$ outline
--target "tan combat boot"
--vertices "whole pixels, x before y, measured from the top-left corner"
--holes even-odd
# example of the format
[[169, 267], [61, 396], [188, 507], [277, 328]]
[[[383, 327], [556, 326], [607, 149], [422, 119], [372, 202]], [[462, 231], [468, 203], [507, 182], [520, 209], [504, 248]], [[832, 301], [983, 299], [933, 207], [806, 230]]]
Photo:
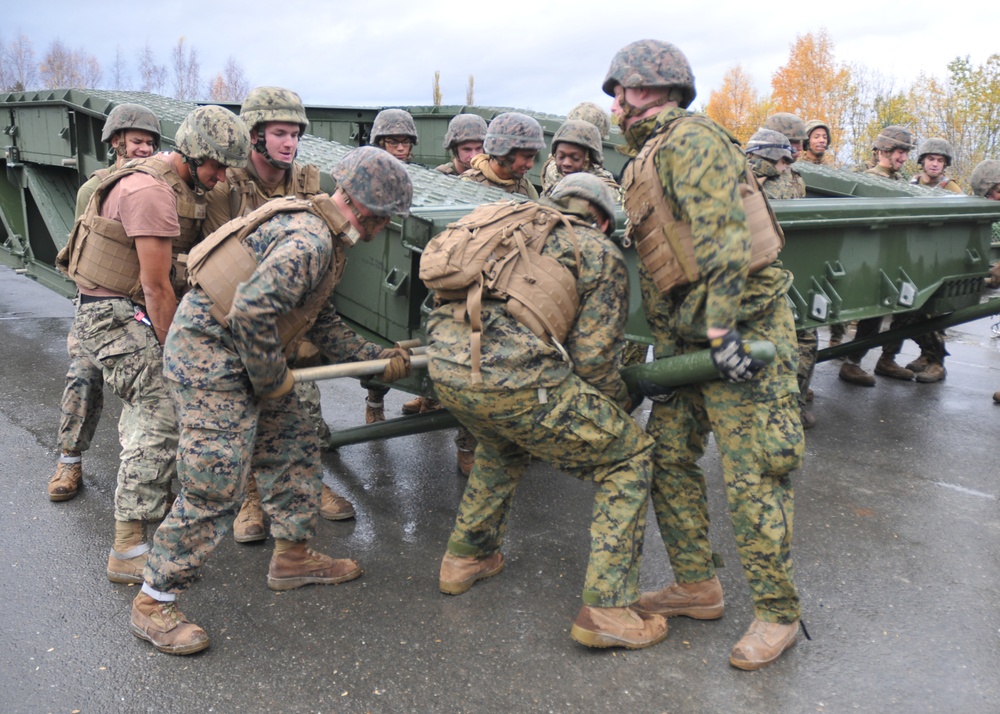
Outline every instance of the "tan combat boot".
[[847, 360], [843, 364], [839, 372], [839, 378], [844, 381], [861, 386], [874, 387], [876, 383], [874, 376], [866, 371], [857, 363]]
[[1000, 404], [1000, 391], [996, 392], [994, 392], [993, 397], [994, 402], [998, 404]]
[[456, 451], [457, 465], [460, 473], [466, 477], [470, 475], [475, 462], [475, 451], [458, 448]]
[[454, 595], [462, 594], [470, 589], [475, 582], [492, 577], [500, 573], [505, 568], [505, 563], [502, 553], [498, 552], [489, 556], [478, 558], [470, 556], [458, 556], [446, 552], [441, 564], [439, 580], [439, 588], [442, 593]]
[[933, 383], [941, 381], [945, 379], [947, 372], [943, 364], [933, 363], [928, 363], [926, 368], [916, 374], [916, 381], [923, 383]]
[[716, 575], [707, 580], [684, 584], [676, 582], [657, 591], [643, 593], [632, 608], [643, 614], [657, 614], [667, 617], [683, 616], [701, 620], [711, 620], [721, 618], [724, 612], [724, 599], [721, 584]]
[[365, 424], [369, 424], [385, 421], [383, 396], [382, 395], [382, 390], [376, 390], [368, 389], [368, 398], [366, 401]]
[[261, 504], [261, 500], [255, 477], [251, 474], [248, 479], [245, 499], [234, 522], [234, 538], [236, 542], [242, 543], [262, 541], [266, 539], [267, 533], [264, 527], [264, 518]]
[[922, 354], [917, 358], [906, 365], [906, 369], [910, 370], [916, 374], [925, 370], [930, 363], [930, 359], [926, 355]]
[[755, 619], [743, 637], [732, 649], [729, 663], [736, 668], [750, 671], [759, 669], [778, 659], [781, 654], [796, 644], [799, 625], [798, 621], [789, 624], [771, 623]]
[[140, 591], [133, 601], [131, 612], [131, 630], [135, 636], [150, 643], [162, 652], [175, 655], [187, 655], [206, 649], [210, 643], [207, 633], [199, 626], [190, 622], [177, 607], [175, 602], [161, 602]]
[[876, 364], [874, 371], [876, 375], [884, 376], [896, 379], [907, 381], [913, 380], [915, 374], [910, 370], [898, 365], [895, 361], [894, 356], [883, 353]]
[[359, 578], [364, 572], [357, 562], [351, 559], [335, 559], [308, 548], [305, 542], [297, 543], [290, 541], [278, 539], [270, 563], [267, 582], [269, 588], [278, 591], [288, 590], [311, 584], [337, 584]]
[[107, 574], [110, 581], [117, 583], [142, 583], [147, 554], [151, 547], [145, 540], [145, 524], [141, 521], [116, 521], [114, 544], [108, 559]]
[[69, 500], [76, 496], [82, 483], [82, 462], [80, 452], [70, 452], [62, 454], [57, 466], [56, 472], [49, 482], [48, 487], [48, 494], [50, 501], [57, 502]]
[[437, 410], [441, 408], [441, 404], [435, 400], [427, 397], [419, 396], [414, 399], [408, 401], [403, 404], [401, 410], [403, 414], [409, 415], [427, 412]]
[[616, 647], [624, 647], [630, 649], [640, 649], [654, 645], [665, 639], [668, 634], [668, 622], [663, 616], [652, 614], [641, 614], [630, 607], [594, 607], [585, 605], [580, 610], [569, 633], [572, 639], [584, 645], [597, 648]]
[[340, 520], [349, 519], [355, 517], [355, 509], [349, 500], [333, 491], [324, 483], [322, 487], [321, 498], [320, 514], [324, 519], [331, 520]]

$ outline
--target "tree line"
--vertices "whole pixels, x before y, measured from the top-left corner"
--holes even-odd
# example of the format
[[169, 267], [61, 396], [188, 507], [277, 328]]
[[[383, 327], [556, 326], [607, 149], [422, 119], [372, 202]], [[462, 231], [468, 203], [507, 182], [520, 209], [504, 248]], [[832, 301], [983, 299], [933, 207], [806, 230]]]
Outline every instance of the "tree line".
[[117, 90], [136, 90], [172, 96], [184, 100], [207, 99], [214, 102], [240, 102], [252, 87], [240, 63], [231, 55], [222, 69], [204, 79], [198, 52], [182, 35], [171, 50], [169, 62], [161, 63], [147, 40], [143, 47], [130, 54], [120, 45], [116, 46], [114, 58], [106, 72], [97, 57], [82, 48], [72, 49], [57, 37], [41, 54], [37, 54], [30, 38], [22, 33], [11, 39], [0, 36], [0, 91], [25, 91], [62, 88], [103, 88]]
[[[1000, 54], [992, 54], [982, 65], [974, 66], [968, 57], [958, 57], [947, 65], [947, 76], [943, 79], [922, 74], [909, 86], [898, 86], [895, 79], [862, 65], [837, 62], [834, 45], [825, 30], [798, 36], [790, 49], [788, 61], [771, 76], [771, 94], [758, 93], [752, 76], [737, 64], [727, 71], [721, 89], [712, 92], [701, 110], [731, 131], [742, 144], [775, 112], [792, 112], [804, 120], [821, 119], [831, 127], [831, 148], [841, 165], [850, 168], [870, 162], [872, 142], [884, 126], [895, 124], [909, 127], [917, 144], [933, 136], [949, 140], [954, 149], [953, 165], [947, 171], [968, 193], [971, 170], [983, 159], [1000, 157]], [[917, 172], [915, 150], [903, 171]]]

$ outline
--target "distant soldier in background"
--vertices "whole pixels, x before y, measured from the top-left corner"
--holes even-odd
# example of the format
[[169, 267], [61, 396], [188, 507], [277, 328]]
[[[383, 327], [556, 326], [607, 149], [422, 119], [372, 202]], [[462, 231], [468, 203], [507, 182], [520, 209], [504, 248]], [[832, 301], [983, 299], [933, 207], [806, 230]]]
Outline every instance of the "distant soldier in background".
[[[974, 167], [970, 177], [971, 188], [974, 195], [991, 200], [1000, 201], [1000, 160], [988, 159], [981, 162]], [[986, 282], [986, 287], [993, 289], [1000, 288], [1000, 261], [992, 266], [990, 278]], [[993, 394], [993, 401], [1000, 404], [1000, 390]], [[993, 231], [995, 236], [1000, 223], [993, 223]]]
[[820, 120], [813, 119], [806, 122], [805, 127], [806, 136], [803, 146], [803, 151], [799, 158], [804, 161], [815, 164], [833, 166], [837, 164], [834, 154], [828, 150], [832, 142], [832, 134], [828, 124]]
[[608, 113], [601, 107], [593, 102], [585, 101], [573, 107], [567, 115], [567, 120], [581, 120], [586, 121], [594, 125], [598, 130], [602, 140], [606, 140], [610, 137], [611, 122], [611, 118]]
[[542, 178], [542, 195], [549, 195], [561, 179], [565, 176], [580, 172], [592, 174], [607, 185], [619, 206], [623, 203], [624, 195], [620, 186], [611, 172], [604, 168], [603, 148], [599, 130], [591, 122], [569, 119], [556, 131], [551, 144], [550, 156], [543, 167]]
[[483, 152], [483, 144], [487, 131], [487, 124], [484, 118], [476, 114], [462, 114], [455, 115], [449, 123], [443, 144], [444, 148], [452, 153], [452, 161], [437, 166], [436, 170], [447, 175], [458, 176], [470, 169], [472, 159]]
[[[82, 452], [88, 450], [97, 427], [104, 404], [103, 390], [104, 382], [101, 364], [93, 361], [81, 345], [77, 310], [67, 338], [67, 348], [70, 359], [61, 405], [61, 418], [58, 436], [60, 455], [55, 474], [50, 478], [47, 491], [50, 501], [66, 501], [75, 497], [82, 483]], [[109, 168], [97, 170], [80, 188], [77, 194], [75, 218], [79, 219], [100, 183], [129, 159], [151, 157], [158, 148], [161, 139], [159, 119], [150, 109], [136, 104], [120, 104], [112, 109], [104, 125], [101, 140], [110, 147], [113, 163]]]
[[945, 138], [928, 138], [918, 148], [918, 164], [922, 170], [910, 179], [911, 184], [932, 188], [939, 188], [958, 193], [964, 193], [956, 181], [945, 175], [946, 170], [953, 163], [954, 153], [952, 145]]
[[535, 118], [517, 112], [508, 112], [496, 116], [489, 124], [484, 142], [484, 153], [472, 158], [472, 168], [461, 175], [461, 179], [496, 187], [508, 193], [521, 194], [531, 199], [538, 199], [538, 192], [527, 178], [539, 151], [545, 147], [542, 128]]
[[[803, 142], [806, 137], [805, 123], [796, 115], [786, 112], [780, 112], [770, 116], [765, 120], [763, 128], [779, 132], [787, 138], [791, 148], [791, 164], [797, 161], [802, 152]], [[789, 197], [802, 198], [806, 196], [806, 185], [800, 174], [791, 167], [789, 171], [782, 173], [778, 182], [786, 183], [790, 186], [780, 190], [782, 194]]]
[[[206, 195], [207, 215], [203, 232], [209, 235], [230, 220], [248, 215], [269, 201], [290, 196], [306, 200], [320, 192], [320, 170], [314, 165], [295, 162], [300, 140], [309, 124], [300, 96], [286, 88], [265, 86], [251, 89], [242, 103], [240, 116], [250, 132], [252, 150], [246, 168], [227, 168], [226, 182], [221, 182]], [[267, 536], [255, 470], [248, 476], [246, 497], [234, 524], [234, 540], [242, 543], [262, 541]], [[321, 444], [327, 444], [332, 434], [322, 415], [319, 388], [315, 382], [296, 384], [295, 391], [310, 417]], [[330, 520], [348, 519], [355, 515], [354, 507], [349, 501], [323, 484], [320, 515]], [[318, 363], [318, 350], [310, 343], [304, 340], [292, 362], [293, 367], [308, 367]]]

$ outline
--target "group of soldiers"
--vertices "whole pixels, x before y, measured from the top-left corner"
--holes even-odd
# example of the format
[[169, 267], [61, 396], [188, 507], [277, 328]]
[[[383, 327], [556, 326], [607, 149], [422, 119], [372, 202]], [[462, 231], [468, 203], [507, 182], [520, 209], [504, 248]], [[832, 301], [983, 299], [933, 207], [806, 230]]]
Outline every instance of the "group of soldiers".
[[[603, 166], [602, 142], [611, 127], [606, 112], [587, 102], [575, 108], [553, 139], [540, 194], [526, 177], [545, 142], [540, 124], [528, 115], [508, 111], [487, 123], [478, 115], [460, 114], [449, 125], [444, 145], [454, 157], [437, 171], [533, 199], [484, 205], [432, 241], [422, 258], [421, 277], [435, 290], [436, 306], [427, 321], [428, 369], [437, 401], [419, 396], [402, 407], [407, 414], [445, 407], [459, 419], [458, 464], [468, 480], [440, 569], [439, 590], [455, 596], [504, 570], [503, 538], [516, 488], [531, 456], [596, 485], [590, 557], [571, 638], [590, 647], [646, 648], [668, 637], [667, 617], [721, 618], [725, 603], [708, 531], [707, 485], [698, 463], [713, 433], [719, 448], [734, 536], [753, 600], [753, 622], [728, 655], [732, 666], [750, 671], [771, 664], [796, 642], [801, 614], [791, 552], [794, 507], [791, 476], [804, 452], [800, 343], [815, 356], [815, 335], [798, 334], [785, 296], [793, 278], [776, 258], [781, 240], [765, 199], [804, 195], [804, 183], [789, 167], [805, 144], [805, 160], [823, 162], [831, 139], [828, 125], [778, 114], [750, 140], [745, 154], [723, 126], [687, 110], [695, 96], [693, 72], [683, 53], [671, 43], [643, 39], [616, 52], [603, 84], [632, 159], [619, 182]], [[143, 585], [132, 603], [131, 631], [164, 653], [191, 654], [210, 646], [207, 633], [185, 617], [175, 603], [233, 523], [238, 542], [265, 540], [265, 512], [274, 544], [266, 583], [274, 590], [347, 582], [363, 574], [355, 560], [327, 556], [310, 548], [317, 514], [332, 519], [353, 517], [353, 505], [323, 485], [319, 456], [325, 429], [316, 388], [296, 383], [291, 368], [325, 362], [384, 359], [385, 369], [367, 386], [366, 422], [383, 420], [386, 385], [409, 374], [409, 352], [364, 340], [342, 322], [330, 299], [354, 243], [374, 240], [394, 216], [408, 216], [413, 189], [406, 165], [419, 138], [412, 117], [401, 109], [384, 110], [374, 119], [369, 145], [353, 150], [332, 169], [333, 194], [321, 192], [318, 168], [294, 160], [308, 121], [298, 95], [285, 88], [252, 89], [237, 116], [220, 106], [199, 106], [180, 124], [172, 153], [158, 154], [160, 123], [144, 106], [120, 105], [109, 115], [103, 136], [116, 161], [80, 188], [77, 224], [58, 262], [79, 287], [79, 303], [67, 342], [71, 360], [63, 402], [59, 462], [47, 490], [52, 501], [71, 500], [82, 485], [82, 455], [92, 439], [105, 384], [121, 398], [121, 459], [114, 502], [114, 539], [106, 568], [110, 581]], [[642, 380], [631, 394], [620, 375], [629, 282], [621, 249], [608, 238], [623, 207], [638, 254], [642, 297], [656, 358], [707, 350], [723, 379], [668, 389]], [[646, 512], [651, 500], [675, 581], [654, 592], [638, 592]], [[973, 184], [997, 198], [1000, 163], [973, 174]], [[777, 348], [773, 363], [760, 362], [749, 353], [749, 340], [767, 340]], [[645, 430], [630, 416], [645, 398], [653, 403]], [[181, 486], [175, 499], [168, 490], [174, 474]]]

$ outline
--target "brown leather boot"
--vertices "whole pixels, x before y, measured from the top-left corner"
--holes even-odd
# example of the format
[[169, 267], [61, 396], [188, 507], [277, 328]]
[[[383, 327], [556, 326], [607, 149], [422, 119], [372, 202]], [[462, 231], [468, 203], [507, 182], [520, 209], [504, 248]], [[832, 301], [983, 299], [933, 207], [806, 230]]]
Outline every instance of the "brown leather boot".
[[925, 369], [916, 374], [916, 381], [923, 383], [933, 383], [941, 381], [945, 379], [947, 372], [943, 364], [933, 363], [929, 363]]
[[858, 364], [847, 359], [843, 364], [839, 372], [839, 378], [844, 381], [861, 386], [874, 387], [876, 383], [874, 376], [866, 371]]
[[915, 374], [910, 370], [900, 366], [895, 362], [894, 356], [883, 353], [876, 364], [874, 371], [876, 375], [884, 376], [896, 379], [907, 381], [913, 380]]
[[437, 410], [441, 408], [441, 404], [435, 400], [427, 397], [419, 396], [414, 399], [407, 401], [402, 405], [401, 412], [408, 415], [422, 413]]
[[456, 451], [457, 465], [460, 472], [467, 478], [470, 474], [475, 462], [475, 452], [459, 448]]
[[667, 617], [683, 616], [701, 620], [710, 620], [722, 617], [724, 610], [724, 598], [721, 583], [717, 576], [698, 582], [682, 584], [676, 582], [657, 591], [643, 593], [632, 608], [643, 614], [657, 614]]
[[470, 589], [475, 582], [492, 577], [500, 573], [505, 568], [505, 563], [502, 553], [498, 552], [488, 556], [481, 558], [454, 555], [446, 552], [441, 564], [439, 582], [439, 588], [442, 593], [454, 595], [462, 594]]
[[789, 624], [771, 623], [755, 619], [743, 637], [732, 649], [729, 663], [736, 668], [750, 671], [759, 669], [778, 659], [781, 654], [796, 644], [799, 625], [798, 621]]
[[368, 424], [385, 421], [384, 406], [382, 390], [377, 390], [369, 389], [366, 404], [365, 423]]
[[922, 354], [917, 358], [906, 365], [906, 369], [910, 370], [916, 374], [925, 370], [930, 362], [929, 358], [926, 355]]
[[131, 630], [135, 636], [150, 643], [161, 652], [174, 655], [187, 655], [206, 649], [210, 643], [207, 633], [199, 626], [190, 622], [177, 607], [175, 602], [161, 602], [140, 591], [133, 601], [131, 612]]
[[268, 536], [264, 526], [264, 517], [261, 504], [261, 500], [254, 475], [252, 473], [248, 479], [245, 499], [239, 512], [234, 522], [234, 538], [236, 542], [243, 543], [263, 541]]
[[332, 491], [325, 483], [322, 487], [321, 498], [320, 514], [324, 519], [331, 520], [340, 520], [349, 519], [355, 517], [355, 509], [349, 500]]
[[998, 404], [1000, 404], [1000, 391], [996, 392], [994, 392], [993, 397], [994, 402]]
[[107, 570], [108, 579], [112, 582], [119, 583], [143, 583], [143, 572], [150, 546], [145, 539], [145, 524], [141, 521], [116, 521], [114, 545], [109, 555]]
[[68, 458], [76, 458], [75, 462], [69, 463], [59, 460], [55, 474], [51, 478], [48, 484], [48, 494], [50, 501], [59, 502], [73, 499], [77, 494], [82, 482], [82, 465], [80, 452], [63, 454]]
[[275, 551], [270, 562], [267, 583], [269, 588], [278, 591], [290, 590], [309, 584], [337, 584], [359, 578], [364, 572], [357, 562], [351, 559], [335, 559], [308, 548], [305, 542], [293, 543], [277, 539]]
[[630, 649], [641, 649], [657, 644], [668, 636], [668, 622], [663, 616], [652, 614], [641, 614], [630, 607], [594, 607], [585, 605], [580, 610], [571, 628], [570, 637], [574, 640], [589, 647], [601, 648], [612, 647], [624, 647]]
[[800, 406], [800, 421], [804, 430], [811, 429], [816, 425], [817, 419], [811, 412]]

